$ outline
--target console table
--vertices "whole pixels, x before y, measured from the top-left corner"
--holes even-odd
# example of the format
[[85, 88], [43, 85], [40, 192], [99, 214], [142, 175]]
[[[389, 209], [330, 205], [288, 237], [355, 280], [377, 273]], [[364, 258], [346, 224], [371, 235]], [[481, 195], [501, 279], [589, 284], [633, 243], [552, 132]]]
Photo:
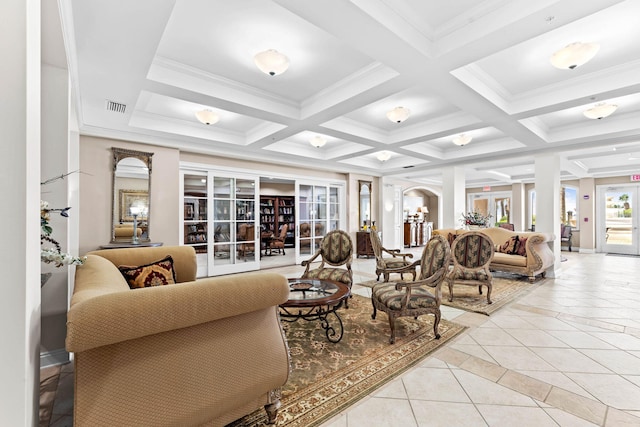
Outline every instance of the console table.
[[371, 256], [375, 256], [371, 243], [369, 232], [365, 231], [356, 231], [356, 257], [365, 256], [368, 258]]

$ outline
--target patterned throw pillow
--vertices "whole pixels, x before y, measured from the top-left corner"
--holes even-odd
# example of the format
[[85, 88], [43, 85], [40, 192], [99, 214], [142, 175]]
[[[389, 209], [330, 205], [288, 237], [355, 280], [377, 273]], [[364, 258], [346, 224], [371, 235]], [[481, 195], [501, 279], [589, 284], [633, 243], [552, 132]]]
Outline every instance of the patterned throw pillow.
[[518, 247], [518, 243], [519, 239], [518, 236], [512, 236], [502, 245], [497, 248], [497, 251], [502, 253], [511, 254], [516, 254]]
[[518, 245], [516, 252], [517, 255], [523, 256], [527, 257], [526, 247], [526, 243], [528, 239], [528, 237], [519, 236]]
[[169, 255], [162, 259], [146, 265], [138, 266], [126, 266], [122, 265], [118, 267], [121, 272], [127, 281], [131, 289], [159, 286], [176, 283], [175, 273], [173, 267], [173, 258]]

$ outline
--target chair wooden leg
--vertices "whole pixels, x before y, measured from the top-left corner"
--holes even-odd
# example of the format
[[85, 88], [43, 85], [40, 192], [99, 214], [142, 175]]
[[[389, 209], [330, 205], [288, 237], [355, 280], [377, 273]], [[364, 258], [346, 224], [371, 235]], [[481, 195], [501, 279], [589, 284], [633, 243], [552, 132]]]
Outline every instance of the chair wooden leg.
[[391, 315], [388, 315], [389, 323], [391, 332], [390, 341], [389, 339], [390, 344], [394, 344], [395, 342], [395, 317]]
[[449, 296], [448, 301], [451, 302], [453, 301], [453, 282], [451, 281], [447, 281], [447, 283], [449, 291]]
[[372, 300], [373, 312], [371, 316], [373, 320], [374, 318], [375, 320], [377, 313], [377, 309], [372, 296]]
[[478, 285], [478, 290], [480, 295], [482, 295], [482, 285]]
[[488, 304], [492, 304], [492, 302], [490, 298], [491, 293], [492, 289], [492, 288], [491, 284], [488, 284], [487, 287], [487, 302]]
[[273, 403], [271, 403], [264, 406], [266, 411], [268, 420], [267, 423], [271, 425], [276, 423], [277, 413], [277, 412], [281, 405], [281, 403], [279, 399], [278, 399]]
[[436, 339], [440, 339], [441, 336], [438, 331], [439, 325], [441, 318], [441, 313], [439, 310], [435, 313], [434, 314], [435, 317], [434, 322], [434, 335]]

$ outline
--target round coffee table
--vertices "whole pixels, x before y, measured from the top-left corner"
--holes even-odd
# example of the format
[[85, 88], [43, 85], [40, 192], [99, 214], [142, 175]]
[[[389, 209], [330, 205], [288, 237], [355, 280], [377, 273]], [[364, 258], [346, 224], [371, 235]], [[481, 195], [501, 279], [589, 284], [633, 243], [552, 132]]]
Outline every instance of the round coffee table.
[[[280, 305], [280, 315], [282, 320], [288, 322], [294, 322], [300, 319], [309, 321], [314, 320], [320, 320], [321, 326], [325, 331], [327, 338], [330, 342], [336, 343], [340, 341], [343, 335], [343, 325], [337, 311], [342, 305], [344, 301], [350, 294], [350, 289], [345, 283], [328, 280], [289, 278], [289, 299], [284, 303]], [[329, 324], [328, 315], [333, 315], [337, 321], [335, 327]]]

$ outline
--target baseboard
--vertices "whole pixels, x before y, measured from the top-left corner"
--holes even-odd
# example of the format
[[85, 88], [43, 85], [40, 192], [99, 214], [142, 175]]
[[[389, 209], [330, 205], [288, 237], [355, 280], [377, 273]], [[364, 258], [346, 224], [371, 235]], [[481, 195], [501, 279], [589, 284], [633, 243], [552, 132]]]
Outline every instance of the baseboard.
[[70, 356], [68, 352], [64, 349], [58, 349], [52, 351], [40, 353], [40, 368], [51, 366], [60, 365], [70, 362]]

